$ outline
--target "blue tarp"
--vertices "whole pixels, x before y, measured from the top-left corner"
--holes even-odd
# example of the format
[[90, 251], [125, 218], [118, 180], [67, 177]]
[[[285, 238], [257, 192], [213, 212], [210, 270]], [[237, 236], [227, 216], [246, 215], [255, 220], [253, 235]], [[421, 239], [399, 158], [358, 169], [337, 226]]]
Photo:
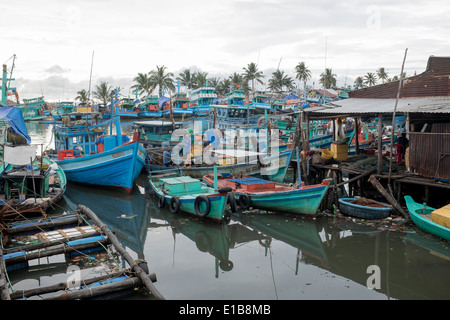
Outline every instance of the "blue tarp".
[[17, 133], [21, 135], [26, 138], [28, 145], [31, 141], [31, 139], [28, 135], [28, 132], [25, 123], [21, 110], [12, 106], [9, 106], [5, 107], [1, 107], [0, 110], [0, 119], [4, 119], [8, 121], [11, 127], [11, 131], [14, 133]]
[[291, 93], [290, 94], [282, 98], [282, 100], [293, 100], [298, 99], [298, 96]]
[[163, 97], [165, 96], [161, 97], [158, 99], [158, 103], [159, 107], [163, 107], [162, 106], [165, 102], [170, 101], [170, 98], [168, 97]]

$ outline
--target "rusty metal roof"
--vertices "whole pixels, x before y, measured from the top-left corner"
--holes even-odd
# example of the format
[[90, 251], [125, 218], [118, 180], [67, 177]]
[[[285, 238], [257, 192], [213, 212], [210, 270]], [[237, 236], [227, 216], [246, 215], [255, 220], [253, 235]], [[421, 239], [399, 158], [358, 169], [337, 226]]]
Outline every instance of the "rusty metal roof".
[[[379, 99], [357, 98], [350, 98], [331, 102], [327, 104], [308, 108], [304, 110], [312, 115], [317, 115], [321, 114], [326, 115], [340, 114], [357, 115], [387, 113], [393, 113], [396, 101], [396, 99]], [[413, 113], [441, 113], [450, 114], [450, 97], [422, 97], [420, 98], [403, 98], [398, 100], [396, 112], [399, 113], [404, 113], [408, 112]]]

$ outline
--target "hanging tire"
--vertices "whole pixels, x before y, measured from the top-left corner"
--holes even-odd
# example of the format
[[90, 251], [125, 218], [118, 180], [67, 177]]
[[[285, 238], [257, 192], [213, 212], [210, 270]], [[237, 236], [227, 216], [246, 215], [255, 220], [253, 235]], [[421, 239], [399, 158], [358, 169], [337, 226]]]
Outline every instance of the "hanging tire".
[[232, 213], [236, 213], [237, 211], [237, 206], [236, 201], [235, 194], [233, 191], [228, 194], [228, 199], [230, 206], [230, 208]]
[[[205, 195], [200, 195], [198, 196], [197, 196], [194, 202], [194, 208], [197, 215], [201, 217], [205, 217], [210, 213], [211, 205], [209, 198]], [[203, 211], [200, 207], [200, 206], [202, 202], [205, 202], [206, 207]]]
[[221, 193], [228, 193], [232, 191], [232, 188], [230, 187], [224, 186], [226, 187], [222, 187], [218, 189], [218, 192]]
[[250, 207], [251, 203], [249, 196], [246, 194], [240, 194], [239, 197], [239, 204], [242, 209], [248, 209]]
[[178, 213], [180, 208], [180, 201], [178, 197], [172, 197], [170, 200], [169, 204], [169, 208], [172, 213]]
[[161, 195], [158, 200], [158, 207], [160, 208], [164, 208], [165, 204], [165, 200], [164, 195]]

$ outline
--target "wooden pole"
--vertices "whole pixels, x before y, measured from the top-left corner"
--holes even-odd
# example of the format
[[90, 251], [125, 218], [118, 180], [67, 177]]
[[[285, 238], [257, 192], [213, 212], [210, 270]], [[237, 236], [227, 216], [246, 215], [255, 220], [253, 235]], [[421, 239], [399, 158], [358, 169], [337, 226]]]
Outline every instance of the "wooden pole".
[[348, 183], [350, 183], [357, 180], [374, 172], [376, 169], [373, 168], [363, 173], [348, 180], [342, 182], [338, 184], [337, 183], [337, 187], [340, 187]]
[[78, 205], [78, 210], [86, 214], [89, 218], [93, 220], [96, 225], [103, 231], [119, 253], [120, 253], [132, 268], [138, 275], [139, 277], [152, 294], [157, 300], [165, 300], [161, 293], [156, 289], [151, 280], [148, 276], [144, 271], [141, 266], [134, 261], [130, 255], [122, 246], [116, 237], [108, 228], [97, 216], [94, 212], [87, 207], [83, 205]]
[[6, 268], [4, 263], [2, 247], [0, 245], [0, 300], [11, 300], [9, 293], [5, 270]]
[[382, 174], [382, 116], [381, 112], [378, 116], [378, 157], [378, 174]]
[[396, 111], [401, 90], [403, 78], [403, 71], [408, 49], [406, 48], [402, 65], [401, 70], [399, 84], [398, 90], [392, 118], [392, 130], [390, 146], [390, 157], [389, 170], [388, 185], [390, 188], [391, 180], [392, 162], [393, 148], [393, 144], [395, 128], [394, 129], [395, 121]]
[[358, 125], [358, 118], [355, 117], [354, 119], [355, 123], [355, 153], [356, 155], [359, 154], [359, 142]]
[[407, 219], [409, 219], [409, 214], [405, 212], [401, 206], [399, 204], [391, 195], [381, 184], [376, 178], [376, 177], [372, 175], [369, 179], [369, 181], [385, 198], [394, 208], [396, 210], [400, 213]]

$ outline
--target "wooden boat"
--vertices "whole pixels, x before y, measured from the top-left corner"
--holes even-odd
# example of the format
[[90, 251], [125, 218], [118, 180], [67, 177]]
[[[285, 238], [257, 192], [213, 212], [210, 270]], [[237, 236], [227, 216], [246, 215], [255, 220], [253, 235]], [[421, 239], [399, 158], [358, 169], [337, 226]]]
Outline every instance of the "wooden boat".
[[132, 98], [123, 98], [115, 101], [114, 106], [118, 106], [118, 111], [116, 114], [124, 118], [134, 118], [138, 117], [139, 113], [137, 109], [137, 107]]
[[175, 130], [180, 129], [186, 126], [192, 122], [190, 121], [177, 121], [163, 120], [161, 117], [161, 120], [151, 120], [137, 121], [133, 124], [136, 131], [139, 132], [140, 142], [146, 147], [152, 148], [159, 147], [166, 144], [169, 145], [174, 146], [180, 142], [178, 141], [171, 141], [172, 134]]
[[217, 98], [217, 94], [215, 92], [215, 88], [211, 87], [205, 86], [192, 91], [189, 103], [188, 108], [194, 112], [194, 114], [200, 116], [209, 114], [210, 110], [210, 106], [214, 103]]
[[225, 214], [225, 210], [227, 202], [229, 188], [217, 190], [208, 186], [204, 183], [197, 179], [182, 175], [176, 171], [168, 172], [163, 170], [163, 174], [159, 175], [151, 172], [149, 179], [151, 187], [158, 197], [158, 205], [161, 209], [167, 204], [172, 213], [176, 213], [182, 211], [201, 217], [207, 217], [216, 220], [221, 221], [226, 218]]
[[[82, 117], [73, 124], [69, 117], [63, 117], [63, 124], [54, 126], [55, 149], [57, 153], [57, 163], [63, 168], [68, 180], [82, 183], [123, 188], [130, 193], [134, 182], [143, 168], [146, 156], [146, 150], [140, 145], [138, 135], [134, 136], [132, 142], [128, 137], [121, 134], [119, 117], [115, 116], [110, 120], [100, 122], [99, 113], [89, 113], [88, 115], [78, 114]], [[115, 122], [116, 134], [106, 135], [107, 126], [110, 125], [110, 133]]]
[[443, 225], [437, 223], [432, 220], [432, 212], [437, 209], [430, 207], [425, 204], [421, 204], [417, 203], [413, 200], [411, 196], [405, 196], [406, 203], [411, 219], [416, 225], [418, 227], [426, 232], [436, 236], [450, 241], [450, 228]]
[[214, 181], [214, 176], [210, 174], [203, 177], [203, 180], [209, 185], [213, 185], [216, 183], [219, 188], [224, 187], [230, 187], [232, 188], [240, 206], [244, 209], [251, 207], [273, 211], [294, 213], [298, 214], [315, 215], [327, 191], [331, 179], [326, 179], [320, 184], [305, 186], [303, 185], [299, 188], [292, 187], [286, 184], [261, 179], [245, 175], [221, 174], [217, 174], [217, 182]]
[[341, 212], [347, 215], [359, 218], [366, 219], [381, 219], [385, 218], [389, 216], [392, 210], [392, 206], [384, 203], [369, 199], [361, 198], [339, 198], [339, 207]]
[[160, 107], [160, 100], [157, 96], [152, 95], [148, 96], [141, 102], [137, 105], [138, 111], [138, 116], [141, 118], [162, 118], [169, 115], [170, 113], [169, 109], [169, 105], [166, 101], [162, 102]]
[[56, 108], [51, 111], [52, 118], [53, 117], [56, 121], [60, 121], [62, 119], [61, 116], [64, 115], [71, 113], [76, 111], [76, 107], [73, 102], [58, 102]]
[[[293, 149], [286, 149], [276, 154], [267, 156], [265, 159], [265, 163], [270, 163], [270, 166], [263, 165], [257, 158], [259, 153], [241, 150], [215, 150], [215, 152], [222, 156], [219, 160], [219, 171], [222, 173], [238, 173], [260, 177], [265, 177], [272, 181], [283, 182], [293, 153]], [[195, 163], [191, 166], [182, 166], [178, 169], [185, 175], [187, 175], [197, 179], [201, 179], [206, 175], [213, 173], [214, 165], [208, 165], [204, 163], [197, 165]], [[151, 163], [149, 166], [149, 171], [155, 171], [168, 170], [177, 168], [177, 165], [166, 167], [158, 163]]]
[[36, 156], [36, 145], [30, 145], [31, 141], [21, 112], [18, 108], [12, 107], [1, 107], [0, 112], [0, 170], [3, 187], [0, 196], [0, 202], [3, 206], [2, 213], [2, 218], [8, 218], [19, 213], [32, 212], [43, 212], [60, 199], [65, 191], [66, 185], [66, 177], [64, 171], [53, 161], [48, 157], [42, 154], [39, 159]]
[[182, 119], [183, 121], [185, 117], [189, 117], [193, 115], [195, 110], [189, 109], [189, 105], [190, 99], [191, 98], [187, 97], [187, 93], [181, 92], [177, 92], [172, 96], [170, 108], [171, 108], [171, 113], [173, 118]]
[[38, 98], [24, 99], [23, 100], [23, 104], [14, 105], [21, 110], [25, 121], [29, 121], [40, 120], [44, 119], [48, 116], [45, 111], [47, 110], [46, 103], [44, 100], [44, 97], [36, 97]]

